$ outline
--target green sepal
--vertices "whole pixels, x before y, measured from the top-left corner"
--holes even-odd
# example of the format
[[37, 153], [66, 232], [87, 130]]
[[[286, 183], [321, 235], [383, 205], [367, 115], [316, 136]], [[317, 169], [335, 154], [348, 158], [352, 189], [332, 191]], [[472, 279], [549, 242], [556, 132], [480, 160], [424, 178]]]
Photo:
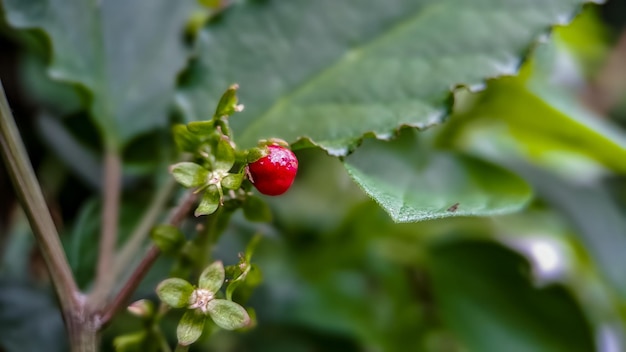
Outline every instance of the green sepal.
[[216, 261], [204, 269], [199, 278], [198, 288], [205, 289], [213, 293], [217, 293], [223, 284], [225, 279], [225, 270], [222, 261]]
[[235, 152], [233, 147], [229, 141], [224, 138], [220, 138], [216, 145], [214, 156], [215, 156], [214, 169], [219, 170], [229, 171], [233, 166], [235, 162]]
[[245, 327], [250, 324], [250, 317], [246, 310], [240, 305], [232, 301], [221, 299], [212, 299], [207, 305], [208, 312], [215, 324], [224, 329], [229, 330], [233, 330]]
[[193, 343], [199, 339], [202, 334], [204, 327], [206, 316], [199, 311], [194, 309], [195, 310], [187, 310], [179, 322], [177, 329], [177, 334], [178, 344], [183, 346], [187, 346]]
[[245, 198], [242, 206], [244, 215], [247, 220], [254, 222], [270, 222], [272, 219], [272, 215], [271, 210], [268, 204], [263, 200], [259, 197], [250, 195]]
[[151, 232], [150, 236], [156, 246], [164, 253], [170, 254], [178, 252], [184, 245], [186, 240], [184, 235], [182, 233], [177, 227], [170, 225], [160, 225], [153, 228]]
[[198, 149], [202, 142], [200, 138], [199, 138], [186, 127], [188, 126], [181, 124], [177, 124], [172, 127], [174, 141], [179, 151], [183, 152], [196, 153]]
[[233, 84], [225, 91], [220, 100], [217, 107], [214, 115], [218, 118], [225, 116], [229, 116], [233, 114], [238, 111], [236, 107], [238, 102], [237, 94], [238, 85]]
[[239, 189], [244, 179], [244, 174], [228, 174], [222, 179], [221, 184], [223, 188], [235, 190]]
[[182, 308], [188, 306], [190, 298], [195, 288], [187, 281], [179, 278], [169, 278], [162, 281], [157, 287], [156, 292], [162, 302], [173, 308]]
[[171, 166], [171, 172], [176, 181], [184, 187], [189, 188], [201, 186], [206, 184], [208, 175], [208, 170], [197, 164], [192, 162], [181, 162]]
[[268, 155], [268, 150], [267, 146], [262, 146], [264, 147], [254, 147], [247, 150], [247, 163], [252, 163], [258, 160], [267, 155]]
[[203, 215], [208, 215], [214, 213], [218, 208], [220, 204], [220, 193], [216, 185], [210, 185], [204, 193], [200, 202], [194, 213], [196, 217]]

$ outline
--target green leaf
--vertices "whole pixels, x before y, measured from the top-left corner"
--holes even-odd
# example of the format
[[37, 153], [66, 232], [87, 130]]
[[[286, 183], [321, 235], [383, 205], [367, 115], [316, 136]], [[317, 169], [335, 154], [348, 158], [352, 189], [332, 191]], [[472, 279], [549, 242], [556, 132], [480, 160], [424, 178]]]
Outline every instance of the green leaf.
[[254, 222], [270, 222], [272, 219], [272, 214], [271, 210], [269, 206], [264, 200], [259, 197], [252, 195], [248, 195], [245, 199], [242, 206], [244, 215], [247, 220]]
[[172, 127], [173, 137], [178, 149], [183, 152], [196, 153], [201, 143], [201, 139], [189, 130], [186, 125], [181, 124], [177, 124]]
[[204, 120], [200, 121], [192, 121], [187, 125], [190, 132], [194, 133], [194, 134], [202, 137], [207, 138], [213, 135], [216, 131], [215, 121], [211, 120]]
[[124, 0], [96, 1], [68, 0], [36, 0], [30, 1], [4, 0], [4, 8], [9, 23], [16, 28], [41, 28], [49, 36], [52, 47], [52, 63], [48, 72], [53, 78], [81, 85], [91, 93], [92, 102], [90, 108], [91, 116], [100, 129], [107, 144], [117, 147], [122, 147], [135, 136], [167, 123], [168, 105], [172, 102], [177, 74], [186, 63], [187, 53], [180, 38], [189, 12], [194, 4], [192, 0], [168, 1], [141, 0], [130, 2]]
[[194, 288], [188, 281], [178, 278], [169, 278], [164, 280], [158, 285], [156, 290], [157, 294], [162, 301], [173, 308], [182, 308], [187, 306], [194, 289]]
[[240, 84], [239, 96], [247, 108], [230, 121], [239, 145], [250, 148], [260, 139], [281, 138], [291, 143], [306, 138], [299, 146], [311, 146], [307, 139], [334, 155], [345, 155], [366, 134], [371, 133], [380, 138], [387, 138], [402, 125], [424, 128], [441, 123], [448, 109], [450, 89], [458, 85], [476, 86], [493, 77], [514, 73], [533, 42], [552, 25], [570, 18], [585, 0], [486, 0], [479, 3], [461, 0], [352, 0], [339, 2], [334, 0], [294, 0], [282, 1], [247, 2], [234, 6], [199, 36], [197, 50], [199, 56], [178, 98], [181, 108], [189, 120], [200, 120], [212, 114], [211, 109], [226, 86], [234, 81]]
[[513, 212], [522, 208], [531, 198], [531, 190], [524, 181], [512, 173], [499, 167], [474, 158], [443, 151], [430, 151], [430, 146], [420, 143], [415, 132], [407, 130], [396, 140], [389, 142], [366, 140], [362, 147], [353, 154], [346, 158], [345, 167], [352, 178], [362, 187], [364, 191], [380, 204], [396, 222], [410, 222], [454, 216], [486, 216]]
[[215, 162], [214, 166], [215, 170], [220, 170], [229, 171], [235, 163], [235, 153], [234, 149], [229, 141], [223, 138], [221, 138], [217, 143], [215, 153]]
[[218, 105], [216, 109], [215, 116], [219, 118], [225, 116], [229, 116], [237, 111], [236, 107], [238, 102], [237, 93], [238, 85], [231, 85], [224, 93], [220, 99]]
[[522, 257], [493, 243], [461, 241], [438, 246], [433, 249], [430, 257], [434, 293], [442, 319], [464, 343], [468, 351], [495, 352], [507, 351], [514, 352], [535, 351], [539, 352], [568, 351], [574, 352], [594, 351], [594, 335], [590, 325], [578, 304], [567, 289], [562, 286], [553, 285], [538, 290], [529, 279], [529, 265]]
[[177, 329], [177, 333], [178, 343], [183, 346], [187, 346], [193, 343], [199, 339], [203, 332], [204, 326], [206, 319], [205, 315], [196, 310], [187, 310], [179, 322]]
[[215, 261], [204, 270], [199, 277], [199, 281], [198, 288], [205, 289], [215, 294], [220, 289], [224, 282], [225, 278], [225, 272], [223, 264], [221, 261]]
[[220, 195], [218, 190], [215, 185], [210, 185], [204, 193], [202, 198], [199, 204], [194, 213], [196, 217], [203, 215], [208, 215], [214, 213], [218, 208], [220, 204]]
[[207, 183], [208, 174], [208, 170], [197, 164], [192, 162], [181, 162], [171, 166], [171, 172], [176, 181], [184, 187], [189, 188], [201, 186]]
[[155, 244], [162, 252], [167, 253], [174, 253], [180, 250], [185, 243], [185, 238], [181, 231], [177, 227], [170, 225], [160, 225], [153, 228], [150, 235]]
[[239, 189], [244, 179], [244, 174], [228, 174], [222, 179], [221, 184], [223, 188], [235, 190]]
[[246, 310], [240, 305], [231, 301], [220, 299], [214, 299], [208, 303], [208, 311], [215, 324], [224, 329], [231, 330], [242, 328], [250, 324], [250, 318]]

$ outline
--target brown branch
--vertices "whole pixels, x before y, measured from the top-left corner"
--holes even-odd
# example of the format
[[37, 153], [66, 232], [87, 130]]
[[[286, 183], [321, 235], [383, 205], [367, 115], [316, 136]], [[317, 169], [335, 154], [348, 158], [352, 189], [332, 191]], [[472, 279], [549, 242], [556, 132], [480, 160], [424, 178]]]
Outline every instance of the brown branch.
[[582, 99], [587, 106], [592, 110], [601, 115], [606, 115], [619, 101], [623, 93], [626, 89], [626, 30], [624, 30], [611, 52], [608, 56], [604, 65], [593, 80], [582, 93]]
[[82, 307], [81, 296], [76, 284], [61, 244], [53, 221], [43, 196], [40, 186], [30, 163], [29, 158], [16, 126], [5, 95], [4, 90], [0, 81], [0, 152], [12, 181], [17, 195], [26, 214], [50, 275], [66, 320], [72, 319], [71, 314]]
[[[158, 257], [161, 252], [156, 246], [152, 245], [144, 257], [109, 306], [104, 309], [101, 316], [100, 323], [102, 326], [107, 324], [128, 302], [132, 294], [136, 289]], [[197, 195], [192, 192], [187, 192], [183, 200], [172, 212], [169, 220], [169, 224], [175, 226], [179, 226], [191, 210], [195, 202]]]

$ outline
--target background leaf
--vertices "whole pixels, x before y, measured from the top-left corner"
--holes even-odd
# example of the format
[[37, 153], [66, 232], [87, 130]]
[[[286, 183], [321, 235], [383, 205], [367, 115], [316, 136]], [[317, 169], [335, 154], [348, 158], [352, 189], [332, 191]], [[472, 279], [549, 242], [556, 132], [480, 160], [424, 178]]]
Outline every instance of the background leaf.
[[516, 171], [528, 180], [544, 199], [567, 218], [572, 226], [577, 229], [577, 234], [587, 251], [606, 279], [616, 290], [623, 300], [626, 296], [626, 277], [622, 269], [626, 266], [626, 259], [623, 254], [626, 247], [626, 211], [620, 210], [606, 185], [600, 184], [578, 184], [562, 178], [544, 170], [528, 165], [519, 164], [514, 166]]
[[258, 139], [276, 137], [293, 142], [304, 136], [334, 155], [344, 155], [367, 132], [385, 139], [401, 125], [423, 128], [441, 123], [446, 112], [449, 90], [457, 85], [481, 85], [486, 78], [514, 73], [533, 41], [551, 25], [567, 21], [584, 1], [579, 0], [489, 1], [469, 2], [461, 0], [392, 0], [383, 2], [375, 0], [317, 0], [251, 2], [232, 7], [219, 21], [203, 30], [198, 40], [198, 58], [179, 97], [180, 106], [190, 120], [203, 120], [211, 116], [222, 91], [233, 82], [241, 84], [240, 97], [247, 109], [232, 119], [232, 125], [241, 146], [253, 146]]
[[57, 306], [47, 292], [39, 290], [32, 286], [2, 279], [0, 283], [0, 346], [7, 351], [43, 351], [58, 352], [67, 351], [69, 347], [65, 335], [65, 330], [62, 318]]
[[[454, 115], [445, 127], [448, 131], [440, 135], [441, 144], [453, 144], [454, 148], [467, 151], [475, 154], [506, 159], [513, 155], [524, 158], [571, 178], [586, 179], [603, 171], [610, 170], [622, 173], [626, 173], [626, 134], [608, 121], [604, 121], [587, 110], [571, 96], [567, 95], [551, 86], [523, 77], [510, 77], [491, 82], [486, 91], [475, 97], [470, 97], [472, 108]], [[531, 71], [534, 65], [528, 65], [524, 71]]]
[[143, 0], [129, 1], [122, 0], [98, 1], [66, 0], [36, 1], [4, 0], [4, 7], [8, 21], [12, 26], [20, 28], [40, 28], [50, 37], [53, 53], [49, 72], [54, 78], [84, 86], [91, 94], [92, 102], [90, 111], [106, 142], [116, 147], [120, 147], [137, 135], [165, 124], [167, 109], [173, 94], [176, 74], [182, 69], [187, 55], [181, 40], [181, 30], [184, 26], [192, 1]]
[[434, 288], [439, 307], [444, 320], [464, 342], [469, 350], [482, 352], [499, 351], [523, 352], [528, 351], [595, 351], [593, 336], [590, 331], [589, 324], [578, 305], [563, 287], [551, 286], [540, 290], [533, 287], [530, 281], [528, 264], [519, 256], [495, 244], [486, 242], [461, 242], [441, 245], [432, 252], [431, 258]]
[[453, 216], [478, 215], [482, 216], [500, 214], [518, 210], [527, 203], [531, 196], [531, 189], [517, 176], [497, 166], [472, 158], [448, 152], [430, 151], [423, 139], [417, 138], [416, 133], [407, 130], [396, 141], [390, 142], [366, 140], [364, 145], [346, 159], [345, 166], [352, 178], [398, 222], [408, 222]]

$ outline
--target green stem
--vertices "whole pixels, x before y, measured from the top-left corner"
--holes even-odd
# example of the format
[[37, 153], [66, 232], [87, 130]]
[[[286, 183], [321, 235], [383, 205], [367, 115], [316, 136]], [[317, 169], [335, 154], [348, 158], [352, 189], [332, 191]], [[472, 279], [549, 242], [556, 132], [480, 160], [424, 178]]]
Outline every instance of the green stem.
[[199, 250], [199, 257], [197, 257], [194, 264], [195, 266], [195, 270], [202, 271], [207, 266], [210, 259], [210, 254], [212, 247], [213, 238], [215, 237], [217, 222], [220, 216], [223, 212], [223, 207], [219, 207], [214, 213], [207, 216], [207, 219], [204, 225], [204, 229], [200, 232], [194, 240], [194, 244]]
[[82, 308], [81, 297], [69, 266], [55, 227], [38, 182], [29, 160], [27, 153], [16, 126], [2, 86], [0, 81], [0, 151], [20, 202], [27, 216], [36, 240], [50, 274], [52, 283], [56, 291], [66, 321], [73, 319], [72, 313]]
[[107, 297], [112, 289], [116, 278], [116, 274], [113, 268], [118, 229], [122, 171], [122, 162], [118, 150], [110, 146], [106, 152], [104, 163], [103, 211], [102, 216], [101, 232], [98, 264], [94, 288], [89, 298], [89, 303], [92, 309], [99, 309], [105, 302]]
[[179, 344], [178, 344], [175, 350], [175, 352], [184, 352], [188, 351], [189, 347], [190, 346], [183, 346]]
[[197, 270], [201, 271], [208, 265], [211, 260], [211, 253], [215, 245], [224, 231], [233, 213], [233, 209], [228, 209], [221, 205], [216, 212], [208, 216], [206, 221], [204, 230], [195, 238], [194, 242], [200, 252], [200, 256], [195, 264]]

